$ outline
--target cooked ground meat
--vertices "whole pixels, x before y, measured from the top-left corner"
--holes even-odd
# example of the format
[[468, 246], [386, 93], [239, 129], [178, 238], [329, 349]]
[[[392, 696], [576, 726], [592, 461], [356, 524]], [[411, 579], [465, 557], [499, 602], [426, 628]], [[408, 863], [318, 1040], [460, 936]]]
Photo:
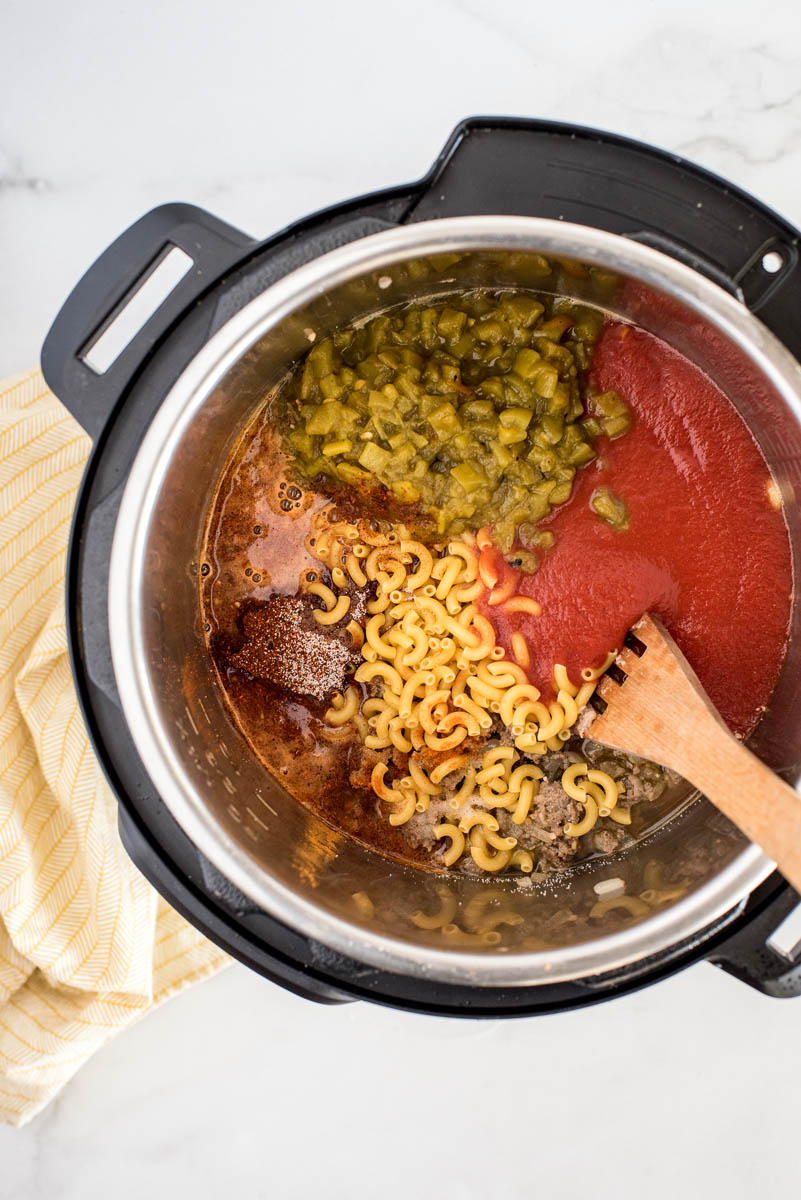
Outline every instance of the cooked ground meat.
[[312, 616], [315, 605], [311, 597], [274, 595], [266, 601], [253, 603], [240, 618], [242, 640], [238, 649], [227, 657], [227, 667], [246, 671], [253, 679], [264, 679], [292, 694], [310, 696], [319, 701], [327, 699], [333, 692], [344, 689], [346, 673], [358, 663], [359, 657], [335, 629], [321, 627]]
[[537, 861], [537, 869], [541, 871], [557, 870], [569, 864], [576, 859], [576, 853], [579, 845], [578, 839], [559, 838], [554, 842], [543, 846]]
[[592, 707], [589, 705], [580, 713], [576, 727], [576, 731], [580, 736], [584, 737], [588, 736], [589, 732], [597, 714]]
[[559, 783], [543, 780], [538, 794], [532, 807], [530, 819], [549, 832], [560, 833], [566, 823], [579, 821], [582, 811], [579, 803], [568, 796]]
[[351, 748], [348, 762], [349, 772], [348, 780], [351, 786], [358, 789], [371, 790], [371, 777], [373, 769], [377, 763], [386, 761], [386, 756], [380, 752], [364, 747], [360, 740], [355, 739]]
[[[500, 834], [517, 838], [517, 845], [534, 853], [536, 871], [546, 872], [562, 868], [591, 854], [610, 854], [632, 843], [631, 830], [605, 818], [581, 840], [564, 836], [565, 824], [580, 822], [584, 807], [566, 794], [560, 783], [561, 775], [570, 764], [579, 761], [587, 761], [626, 783], [628, 803], [620, 805], [625, 808], [659, 796], [666, 786], [666, 773], [654, 764], [626, 756], [611, 757], [609, 751], [595, 743], [586, 742], [580, 746], [571, 743], [563, 750], [548, 753], [535, 760], [545, 773], [526, 822], [515, 824], [510, 810], [496, 810]], [[456, 822], [470, 810], [472, 801], [456, 814], [449, 803], [455, 789], [461, 785], [463, 775], [461, 771], [445, 778], [442, 796], [433, 798], [426, 813], [416, 815], [403, 827], [414, 844], [432, 847], [435, 842], [433, 828], [439, 821]], [[491, 733], [486, 739], [468, 739], [457, 751], [470, 753], [476, 766], [489, 745], [498, 743], [500, 739]], [[443, 758], [441, 754], [425, 749], [410, 756], [428, 773]], [[461, 864], [461, 870], [472, 871], [470, 863], [466, 858]], [[408, 769], [399, 764], [399, 772]]]
[[[446, 795], [432, 798], [426, 811], [422, 813], [415, 813], [413, 817], [401, 827], [414, 845], [420, 845], [431, 848], [439, 841], [433, 831], [436, 824], [454, 822], [454, 813], [450, 806]], [[443, 850], [448, 843], [442, 842]]]
[[600, 829], [592, 831], [592, 840], [595, 850], [599, 853], [605, 854], [612, 853], [620, 847], [625, 840], [626, 836], [622, 829]]
[[619, 808], [629, 809], [635, 804], [643, 800], [652, 801], [658, 798], [666, 788], [665, 776], [648, 763], [632, 763], [632, 769], [623, 776], [625, 788], [618, 801]]
[[552, 781], [560, 779], [563, 773], [571, 764], [582, 760], [582, 755], [576, 751], [568, 750], [550, 752], [537, 760], [538, 764], [544, 771], [546, 780]]
[[559, 784], [545, 779], [542, 783], [526, 821], [519, 825], [513, 823], [511, 811], [498, 812], [500, 831], [503, 835], [516, 837], [521, 848], [539, 852], [538, 863], [549, 866], [560, 864], [574, 856], [578, 845], [577, 839], [563, 836], [563, 831], [565, 824], [579, 820], [582, 814], [581, 806], [567, 795]]
[[652, 802], [662, 795], [671, 781], [676, 782], [678, 777], [653, 763], [633, 756], [623, 755], [613, 758], [602, 747], [589, 741], [583, 747], [597, 768], [609, 774], [612, 778], [623, 781], [625, 788], [618, 801], [619, 807], [625, 810], [642, 801]]
[[595, 761], [596, 768], [603, 771], [616, 780], [621, 779], [626, 773], [624, 765], [618, 760], [602, 758]]

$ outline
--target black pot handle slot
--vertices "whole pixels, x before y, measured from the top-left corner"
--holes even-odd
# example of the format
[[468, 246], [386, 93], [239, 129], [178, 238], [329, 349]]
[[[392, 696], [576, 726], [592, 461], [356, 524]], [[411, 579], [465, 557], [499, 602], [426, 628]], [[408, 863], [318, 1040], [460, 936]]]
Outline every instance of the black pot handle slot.
[[763, 994], [778, 998], [801, 997], [801, 897], [787, 884], [768, 904], [754, 915], [749, 915], [743, 928], [712, 951], [708, 960]]
[[186, 204], [167, 204], [151, 211], [131, 226], [96, 260], [73, 290], [59, 312], [45, 340], [41, 357], [42, 370], [49, 386], [91, 437], [95, 440], [148, 355], [180, 315], [225, 273], [249, 256], [256, 243], [245, 234], [202, 209]]

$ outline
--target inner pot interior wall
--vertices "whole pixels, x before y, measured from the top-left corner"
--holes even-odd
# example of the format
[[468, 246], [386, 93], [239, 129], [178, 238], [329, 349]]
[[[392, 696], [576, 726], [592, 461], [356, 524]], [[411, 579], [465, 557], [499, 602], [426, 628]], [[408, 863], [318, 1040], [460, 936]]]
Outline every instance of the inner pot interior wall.
[[[704, 800], [696, 803], [637, 847], [612, 859], [598, 860], [528, 889], [500, 878], [487, 881], [415, 870], [391, 862], [350, 842], [290, 798], [255, 758], [232, 725], [205, 648], [199, 614], [197, 570], [205, 518], [220, 471], [242, 431], [291, 363], [309, 347], [309, 330], [322, 337], [336, 327], [406, 300], [479, 286], [515, 286], [562, 292], [598, 303], [614, 315], [633, 320], [672, 343], [719, 382], [751, 426], [787, 498], [795, 562], [801, 541], [794, 495], [800, 485], [801, 441], [797, 419], [741, 349], [666, 295], [576, 263], [553, 264], [532, 253], [498, 251], [402, 262], [324, 292], [265, 332], [226, 373], [187, 425], [162, 485], [150, 526], [142, 600], [148, 668], [164, 724], [183, 766], [221, 827], [268, 875], [298, 895], [365, 930], [437, 948], [480, 951], [541, 950], [588, 941], [647, 918], [653, 910], [638, 898], [660, 877], [662, 865], [686, 859], [694, 865], [683, 887], [663, 890], [662, 905], [677, 903], [743, 852], [743, 837]], [[801, 760], [799, 643], [796, 635], [774, 702], [754, 743], [763, 755], [794, 778]], [[621, 880], [631, 904], [602, 919], [589, 915], [598, 898], [592, 885], [609, 876]], [[798, 632], [799, 606], [795, 604], [794, 633]]]

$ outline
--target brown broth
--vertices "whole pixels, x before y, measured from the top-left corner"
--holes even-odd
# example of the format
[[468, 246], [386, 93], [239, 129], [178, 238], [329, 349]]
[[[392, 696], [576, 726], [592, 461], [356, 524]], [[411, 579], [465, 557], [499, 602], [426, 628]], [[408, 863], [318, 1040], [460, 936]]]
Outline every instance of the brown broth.
[[[329, 702], [288, 692], [263, 679], [255, 679], [231, 667], [231, 656], [242, 641], [242, 621], [250, 606], [276, 595], [298, 596], [300, 574], [308, 569], [321, 573], [321, 565], [305, 548], [313, 517], [330, 502], [330, 497], [305, 491], [291, 481], [268, 402], [245, 432], [222, 475], [205, 534], [204, 562], [210, 570], [201, 577], [201, 603], [209, 648], [235, 724], [255, 754], [289, 794], [337, 830], [368, 847], [407, 864], [438, 869], [437, 856], [424, 846], [414, 844], [402, 829], [389, 825], [389, 811], [369, 788], [353, 788], [348, 777], [362, 756], [358, 739], [330, 740], [332, 730], [321, 720]], [[671, 817], [687, 799], [688, 789], [683, 782], [649, 804], [634, 805], [629, 833], [635, 841]], [[582, 847], [581, 857], [595, 856]]]
[[417, 865], [430, 865], [428, 852], [411, 844], [400, 830], [390, 825], [377, 797], [368, 789], [351, 787], [348, 774], [360, 755], [355, 741], [326, 741], [331, 732], [321, 719], [329, 702], [289, 693], [263, 679], [253, 679], [229, 666], [232, 649], [241, 639], [241, 620], [249, 605], [276, 595], [297, 596], [299, 575], [306, 569], [320, 570], [320, 564], [305, 549], [311, 517], [330, 499], [301, 490], [286, 477], [285, 458], [269, 421], [269, 404], [247, 431], [223, 473], [207, 527], [203, 560], [210, 570], [201, 579], [201, 601], [209, 648], [235, 724], [259, 759], [290, 794], [332, 826], [357, 841], [394, 858]]

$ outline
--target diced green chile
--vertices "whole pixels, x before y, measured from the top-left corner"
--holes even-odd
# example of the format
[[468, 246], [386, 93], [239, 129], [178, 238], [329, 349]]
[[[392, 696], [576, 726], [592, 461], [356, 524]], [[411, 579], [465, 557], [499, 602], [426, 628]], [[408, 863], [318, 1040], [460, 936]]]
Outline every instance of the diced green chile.
[[595, 514], [615, 530], [624, 531], [630, 529], [630, 521], [628, 508], [624, 500], [612, 493], [608, 487], [602, 486], [595, 490], [591, 498], [590, 504]]
[[[403, 516], [420, 537], [436, 538], [489, 524], [499, 548], [508, 554], [516, 543], [545, 548], [533, 535], [536, 524], [571, 496], [575, 471], [594, 457], [597, 438], [621, 436], [631, 425], [629, 410], [614, 391], [591, 396], [585, 408], [581, 384], [604, 320], [597, 311], [560, 296], [476, 290], [445, 303], [415, 304], [380, 315], [356, 328], [342, 329], [314, 344], [279, 396], [278, 405], [286, 430], [285, 446], [298, 477], [335, 493], [338, 486], [358, 486], [358, 500], [372, 516], [371, 496], [385, 513], [388, 494], [407, 507]], [[600, 488], [598, 514], [621, 529], [628, 516], [615, 496], [605, 500]], [[536, 567], [537, 555], [523, 552], [522, 560], [530, 571]]]

